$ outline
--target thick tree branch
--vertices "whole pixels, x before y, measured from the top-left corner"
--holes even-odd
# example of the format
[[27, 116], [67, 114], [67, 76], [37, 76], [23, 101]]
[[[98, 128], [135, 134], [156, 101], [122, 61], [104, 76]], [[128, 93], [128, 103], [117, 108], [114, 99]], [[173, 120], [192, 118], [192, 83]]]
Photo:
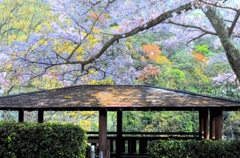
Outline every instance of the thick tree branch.
[[218, 36], [221, 42], [227, 56], [229, 62], [231, 66], [239, 81], [240, 81], [240, 52], [235, 46], [235, 44], [229, 35], [228, 27], [227, 26], [223, 18], [223, 17], [217, 9], [212, 7], [208, 6], [206, 11], [205, 12], [206, 15], [209, 20], [217, 33]]
[[70, 61], [67, 63], [65, 64], [81, 64], [83, 69], [84, 69], [84, 66], [91, 63], [95, 60], [102, 56], [109, 47], [115, 42], [123, 38], [128, 38], [126, 37], [132, 36], [142, 31], [146, 30], [155, 26], [161, 23], [167, 19], [171, 18], [173, 13], [181, 14], [183, 10], [184, 11], [187, 12], [185, 11], [191, 10], [193, 9], [193, 5], [192, 3], [188, 3], [186, 4], [181, 6], [177, 8], [166, 12], [162, 14], [156, 18], [142, 25], [137, 27], [130, 31], [126, 33], [122, 34], [113, 35], [113, 36], [108, 42], [104, 44], [102, 48], [96, 55], [92, 57], [87, 60], [83, 61]]

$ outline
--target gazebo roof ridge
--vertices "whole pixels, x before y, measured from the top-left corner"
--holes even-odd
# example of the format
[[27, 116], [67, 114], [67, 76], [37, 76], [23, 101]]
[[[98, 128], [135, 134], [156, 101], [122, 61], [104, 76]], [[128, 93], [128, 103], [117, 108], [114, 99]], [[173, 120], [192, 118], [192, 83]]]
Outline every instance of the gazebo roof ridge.
[[217, 107], [222, 108], [226, 108], [230, 109], [239, 110], [240, 106], [240, 101], [224, 98], [202, 94], [160, 87], [149, 85], [79, 85], [73, 86], [60, 88], [19, 94], [0, 97], [0, 109], [43, 109], [48, 110], [53, 109], [57, 110], [62, 109], [80, 109], [78, 108], [89, 110], [89, 109], [98, 110], [102, 108], [109, 109], [113, 109], [124, 108], [125, 110], [130, 109], [139, 109], [137, 110], [146, 109], [163, 109], [167, 108], [169, 109], [194, 108], [215, 108]]
[[92, 86], [107, 87], [111, 86], [113, 87], [126, 86], [143, 87], [147, 87], [159, 89], [170, 91], [178, 93], [182, 93], [187, 94], [198, 96], [207, 97], [215, 99], [225, 100], [235, 102], [240, 103], [240, 100], [236, 100], [229, 98], [217, 96], [205, 94], [193, 92], [182, 90], [173, 89], [164, 87], [151, 85], [147, 84], [139, 84], [133, 85], [135, 84], [127, 85], [89, 85], [85, 84], [83, 85], [78, 85], [63, 87], [59, 88], [47, 89], [40, 90], [38, 91], [28, 92], [16, 94], [4, 96], [0, 96], [0, 100], [2, 98], [6, 98], [10, 97], [26, 95], [39, 93], [51, 91], [62, 90], [67, 89], [65, 90], [70, 89], [82, 86]]
[[0, 96], [0, 98], [5, 98], [17, 96], [26, 95], [39, 93], [51, 91], [62, 90], [67, 89], [65, 90], [79, 87], [88, 86], [98, 86], [100, 87], [104, 86], [106, 87], [111, 86], [115, 87], [114, 86], [118, 87], [119, 86], [149, 86], [149, 87], [152, 85], [139, 85], [141, 84], [135, 85], [98, 85], [88, 84], [90, 85], [86, 84], [82, 84], [84, 85], [78, 85], [63, 87], [59, 88], [47, 89], [43, 89], [38, 91], [26, 92], [15, 94], [13, 94], [5, 96]]
[[222, 100], [227, 101], [225, 100], [235, 102], [237, 103], [240, 103], [240, 100], [235, 100], [230, 98], [217, 96], [206, 94], [193, 92], [182, 90], [173, 89], [159, 86], [147, 85], [145, 84], [144, 86], [148, 87], [157, 88], [165, 90], [172, 91], [178, 93], [191, 94], [189, 95], [199, 96], [211, 98], [216, 99]]

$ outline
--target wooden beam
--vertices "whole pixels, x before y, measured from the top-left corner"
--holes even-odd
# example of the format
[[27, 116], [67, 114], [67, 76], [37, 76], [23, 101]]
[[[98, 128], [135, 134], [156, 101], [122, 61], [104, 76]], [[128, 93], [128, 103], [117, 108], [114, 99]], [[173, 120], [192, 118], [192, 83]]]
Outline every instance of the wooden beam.
[[107, 151], [107, 111], [104, 109], [100, 110], [99, 111], [99, 145], [100, 155], [101, 153], [104, 155], [101, 155], [105, 158], [105, 157], [109, 157], [110, 153], [107, 153], [110, 151]]
[[125, 148], [125, 143], [122, 139], [122, 112], [123, 111], [119, 110], [117, 112], [117, 133], [116, 148], [116, 153], [118, 156], [118, 158], [122, 158], [121, 157], [122, 150], [123, 152]]
[[222, 139], [223, 131], [223, 111], [222, 109], [218, 109], [215, 111], [216, 115], [215, 128], [216, 132], [215, 130], [216, 140], [220, 140]]
[[214, 109], [211, 109], [210, 112], [210, 139], [215, 140], [216, 136], [215, 134], [216, 122], [215, 114]]
[[20, 122], [24, 122], [24, 110], [19, 110], [18, 117], [18, 121]]
[[40, 109], [39, 111], [38, 109], [38, 123], [43, 123], [44, 121], [44, 110]]

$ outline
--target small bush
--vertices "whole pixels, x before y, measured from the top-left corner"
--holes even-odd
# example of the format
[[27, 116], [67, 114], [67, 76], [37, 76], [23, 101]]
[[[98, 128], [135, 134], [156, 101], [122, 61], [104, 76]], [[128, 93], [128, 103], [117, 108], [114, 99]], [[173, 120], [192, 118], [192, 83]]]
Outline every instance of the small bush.
[[42, 124], [34, 123], [6, 123], [0, 122], [0, 157], [7, 158], [85, 158], [86, 139], [86, 135], [84, 131], [81, 127], [75, 125], [67, 124], [63, 125], [59, 124], [50, 124], [46, 123]]
[[168, 158], [172, 157], [177, 158], [183, 158], [187, 156], [184, 154], [185, 148], [183, 143], [181, 142], [183, 141], [167, 140], [159, 140], [157, 141], [151, 142], [148, 148], [148, 152], [149, 152], [151, 158]]
[[222, 141], [200, 140], [170, 140], [159, 140], [151, 142], [148, 148], [149, 156], [151, 158], [224, 158], [229, 157], [234, 158], [238, 158], [240, 154], [240, 140], [236, 140], [228, 142], [226, 141]]

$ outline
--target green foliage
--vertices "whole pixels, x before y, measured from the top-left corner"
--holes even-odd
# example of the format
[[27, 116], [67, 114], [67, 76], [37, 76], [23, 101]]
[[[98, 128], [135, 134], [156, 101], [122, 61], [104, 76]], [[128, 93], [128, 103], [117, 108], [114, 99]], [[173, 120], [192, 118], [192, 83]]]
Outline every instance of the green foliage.
[[215, 77], [219, 75], [220, 74], [227, 73], [225, 72], [230, 72], [231, 68], [228, 62], [215, 62], [210, 65], [208, 67], [206, 71], [206, 73], [210, 76]]
[[239, 126], [240, 122], [240, 111], [236, 111], [234, 112], [224, 112], [224, 128], [223, 133], [226, 138], [227, 139], [240, 138], [240, 130]]
[[181, 140], [156, 140], [158, 141], [151, 142], [148, 149], [150, 158], [203, 158], [220, 158], [227, 157], [236, 158], [238, 157], [240, 153], [239, 149], [240, 145], [240, 140], [236, 140], [228, 142], [224, 141], [220, 141], [198, 140], [189, 140], [185, 141]]
[[182, 142], [183, 141], [167, 140], [159, 140], [150, 143], [148, 149], [149, 153], [149, 157], [152, 158], [181, 158], [186, 157], [186, 153], [184, 156], [184, 150], [185, 152], [184, 145]]
[[164, 87], [168, 88], [179, 89], [184, 89], [186, 84], [186, 77], [184, 71], [181, 70], [176, 68], [167, 67], [163, 69], [161, 74], [160, 74], [156, 77], [155, 78], [156, 82], [155, 85]]
[[195, 47], [196, 52], [200, 53], [207, 56], [212, 56], [214, 54], [210, 49], [209, 51], [209, 46], [206, 44], [202, 44], [204, 45], [199, 45]]
[[63, 125], [57, 124], [48, 124], [26, 123], [6, 123], [0, 122], [0, 157], [15, 158], [36, 158], [34, 157], [43, 158], [84, 158], [85, 153], [86, 141], [86, 137], [84, 132], [81, 127], [74, 125], [67, 124]]
[[192, 54], [188, 53], [184, 52], [186, 51], [181, 51], [173, 55], [170, 59], [174, 64], [174, 67], [180, 69], [180, 70], [184, 70], [191, 71], [193, 66], [195, 66], [196, 63], [192, 61], [194, 61], [194, 56]]
[[149, 132], [153, 131], [158, 132], [180, 132], [178, 131], [185, 132], [196, 132], [198, 127], [197, 122], [197, 117], [198, 117], [197, 113], [193, 112], [178, 112], [165, 111], [161, 112], [151, 113], [152, 117], [151, 124], [149, 124], [147, 125], [146, 130], [148, 129]]
[[[188, 112], [181, 112], [163, 111], [159, 112], [153, 111], [146, 111], [142, 112], [138, 111], [137, 112], [133, 111], [127, 111], [123, 112], [123, 131], [132, 132], [136, 132], [140, 131], [145, 132], [180, 132], [178, 131], [185, 132], [197, 132], [198, 130], [198, 116], [197, 112], [192, 112], [194, 111]], [[138, 123], [141, 122], [141, 124]]]
[[[141, 111], [136, 112], [126, 111], [124, 112], [123, 113], [123, 131], [132, 132], [143, 131], [144, 128], [145, 130], [146, 123], [145, 125], [143, 121], [144, 113], [145, 112], [139, 112]], [[139, 122], [142, 122], [140, 125]]]

